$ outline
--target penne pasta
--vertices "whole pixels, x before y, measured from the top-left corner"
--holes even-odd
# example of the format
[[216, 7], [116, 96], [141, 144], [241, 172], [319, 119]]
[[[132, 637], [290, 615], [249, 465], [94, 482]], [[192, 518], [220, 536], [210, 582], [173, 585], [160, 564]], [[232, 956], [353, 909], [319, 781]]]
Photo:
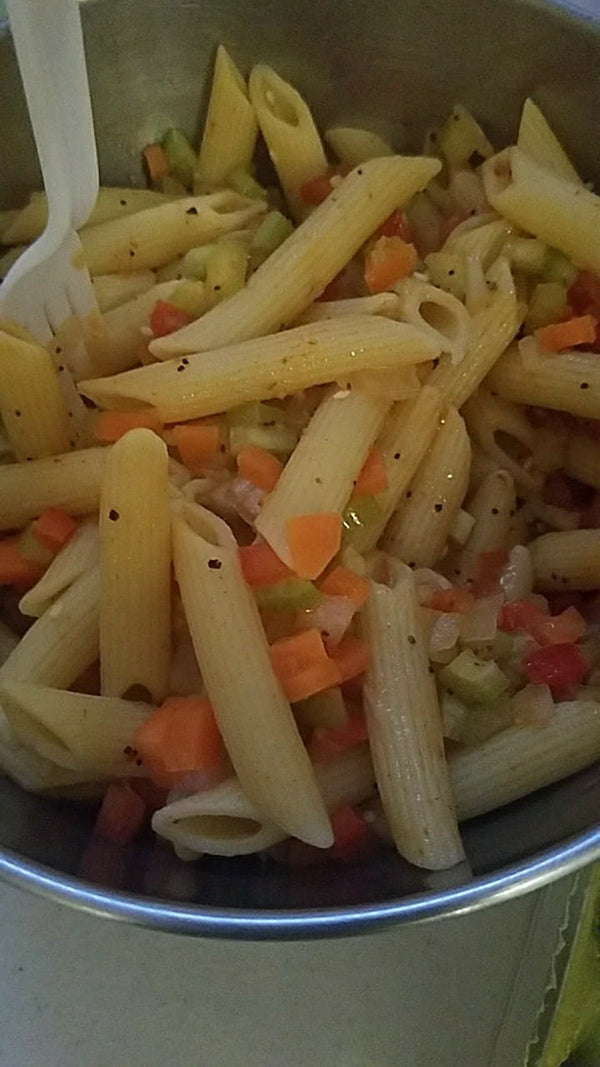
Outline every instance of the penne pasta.
[[93, 288], [100, 311], [104, 313], [136, 297], [149, 290], [156, 283], [156, 276], [152, 270], [143, 270], [134, 272], [98, 275], [93, 280]]
[[352, 168], [371, 159], [394, 155], [394, 150], [386, 141], [377, 134], [371, 131], [356, 127], [345, 127], [339, 126], [330, 128], [325, 131], [324, 139], [344, 167]]
[[514, 482], [511, 474], [507, 470], [497, 469], [485, 476], [473, 499], [467, 505], [468, 511], [475, 521], [472, 531], [464, 546], [458, 567], [461, 584], [473, 582], [477, 575], [482, 554], [506, 550], [509, 546], [511, 522], [516, 510], [516, 499]]
[[[86, 225], [90, 226], [123, 217], [167, 202], [172, 198], [154, 190], [100, 186], [97, 201]], [[19, 211], [2, 232], [2, 242], [9, 245], [30, 243], [43, 232], [47, 221], [47, 207], [46, 194], [42, 192], [34, 192], [26, 206]]]
[[325, 808], [289, 705], [273, 673], [265, 636], [256, 605], [242, 576], [234, 538], [224, 522], [197, 505], [183, 504], [173, 505], [173, 547], [175, 571], [200, 670], [228, 752], [243, 788], [261, 811], [289, 833], [322, 848], [330, 845], [333, 839]]
[[490, 372], [485, 383], [487, 388], [507, 400], [522, 404], [537, 405], [554, 410], [563, 411], [585, 418], [600, 418], [600, 370], [596, 354], [583, 351], [574, 351], [540, 357], [533, 366], [530, 361], [525, 361], [517, 345], [507, 349]]
[[171, 625], [170, 594], [171, 555], [168, 459], [165, 443], [149, 429], [133, 429], [113, 446], [106, 467], [100, 505], [100, 646], [101, 692], [103, 696], [119, 697], [141, 688], [157, 704], [167, 695], [170, 657]]
[[398, 297], [397, 317], [429, 334], [439, 345], [442, 352], [450, 355], [452, 364], [458, 364], [464, 357], [471, 339], [471, 320], [465, 306], [449, 293], [420, 279], [410, 277], [399, 282], [395, 287]]
[[600, 581], [600, 531], [593, 529], [575, 529], [573, 530], [547, 533], [531, 541], [529, 546], [534, 574], [534, 587], [540, 591], [563, 591], [585, 589], [597, 589]]
[[391, 370], [431, 359], [440, 351], [431, 338], [412, 327], [375, 316], [344, 316], [337, 319], [298, 327], [280, 333], [230, 346], [208, 353], [200, 353], [128, 371], [120, 375], [80, 382], [80, 391], [100, 405], [113, 408], [142, 405], [153, 406], [165, 421], [187, 420], [227, 410], [251, 401], [283, 397], [301, 389], [338, 380], [347, 381], [348, 376], [362, 370]]
[[582, 186], [582, 182], [578, 174], [540, 109], [531, 98], [527, 98], [523, 105], [519, 127], [517, 142], [517, 148], [536, 163], [558, 177]]
[[439, 170], [440, 164], [432, 159], [395, 156], [371, 161], [354, 169], [313, 213], [276, 250], [249, 279], [245, 287], [227, 301], [217, 306], [199, 320], [169, 336], [155, 340], [150, 346], [152, 354], [161, 359], [212, 349], [262, 335], [290, 324], [309, 306], [392, 210], [406, 203]]
[[258, 129], [254, 108], [248, 97], [248, 92], [244, 79], [224, 47], [220, 45], [217, 49], [212, 83], [204, 129], [194, 179], [195, 186], [198, 191], [215, 188], [225, 184], [228, 177], [236, 168], [249, 168], [252, 160]]
[[57, 373], [47, 350], [41, 345], [26, 341], [0, 329], [0, 415], [17, 461], [27, 461], [67, 451], [73, 446], [67, 407], [61, 390]]
[[74, 534], [50, 564], [42, 576], [31, 589], [24, 593], [19, 602], [19, 609], [25, 616], [40, 617], [50, 606], [53, 601], [69, 587], [72, 583], [89, 569], [99, 565], [99, 537], [96, 519], [83, 522]]
[[59, 507], [73, 515], [85, 515], [98, 510], [102, 480], [108, 449], [97, 447], [44, 458], [23, 463], [0, 465], [0, 530], [8, 530], [22, 527], [49, 507]]

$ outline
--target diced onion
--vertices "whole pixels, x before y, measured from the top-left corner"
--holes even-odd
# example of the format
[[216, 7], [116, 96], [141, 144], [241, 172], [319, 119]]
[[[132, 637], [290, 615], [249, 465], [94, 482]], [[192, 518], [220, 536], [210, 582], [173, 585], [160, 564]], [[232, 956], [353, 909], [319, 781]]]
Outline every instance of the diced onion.
[[553, 714], [554, 704], [549, 686], [529, 683], [514, 695], [511, 702], [511, 708], [516, 725], [528, 726], [535, 725], [543, 725], [547, 723]]
[[428, 568], [416, 568], [413, 573], [416, 585], [418, 598], [420, 603], [424, 604], [429, 602], [436, 591], [442, 589], [448, 589], [452, 588], [452, 583], [446, 578], [440, 574]]
[[492, 596], [478, 599], [471, 610], [461, 615], [460, 620], [460, 634], [462, 641], [466, 644], [477, 644], [492, 641], [496, 635], [498, 615], [505, 599], [502, 594]]
[[315, 608], [299, 612], [298, 621], [301, 629], [318, 629], [323, 633], [327, 647], [332, 647], [338, 644], [346, 632], [356, 611], [356, 605], [347, 597], [325, 596], [322, 602]]
[[523, 366], [526, 371], [532, 371], [537, 372], [544, 358], [539, 348], [537, 340], [534, 335], [529, 335], [519, 340], [518, 345], [519, 351], [523, 362]]
[[431, 658], [435, 658], [436, 654], [440, 652], [444, 652], [454, 647], [458, 639], [460, 630], [459, 615], [455, 613], [445, 612], [440, 612], [432, 627], [429, 639], [429, 653]]

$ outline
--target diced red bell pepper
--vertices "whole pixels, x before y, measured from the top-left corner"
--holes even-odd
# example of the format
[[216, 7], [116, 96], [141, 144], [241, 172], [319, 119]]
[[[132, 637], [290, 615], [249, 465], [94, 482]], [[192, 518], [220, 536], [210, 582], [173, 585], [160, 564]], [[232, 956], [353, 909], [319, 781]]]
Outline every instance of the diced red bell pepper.
[[538, 684], [547, 684], [556, 698], [566, 697], [583, 679], [589, 669], [589, 665], [578, 645], [570, 643], [549, 645], [539, 648], [528, 654], [523, 662], [523, 668], [529, 681]]
[[132, 840], [141, 828], [146, 814], [146, 806], [143, 799], [127, 783], [113, 783], [108, 786], [96, 819], [95, 832], [103, 837], [120, 844], [126, 844]]
[[155, 337], [165, 336], [177, 331], [187, 325], [192, 321], [192, 317], [184, 310], [166, 301], [158, 300], [152, 310], [150, 317], [150, 327]]
[[364, 818], [351, 807], [347, 805], [338, 809], [331, 814], [330, 818], [334, 836], [334, 844], [329, 850], [331, 855], [338, 859], [347, 859], [351, 857], [365, 840], [367, 833], [367, 825]]
[[545, 614], [538, 605], [525, 599], [509, 601], [501, 608], [498, 625], [501, 630], [508, 632], [513, 632], [519, 630], [532, 633]]
[[348, 720], [342, 727], [317, 727], [314, 731], [309, 746], [310, 757], [317, 761], [331, 758], [368, 739], [368, 732], [365, 718], [362, 714], [357, 712], [349, 716]]

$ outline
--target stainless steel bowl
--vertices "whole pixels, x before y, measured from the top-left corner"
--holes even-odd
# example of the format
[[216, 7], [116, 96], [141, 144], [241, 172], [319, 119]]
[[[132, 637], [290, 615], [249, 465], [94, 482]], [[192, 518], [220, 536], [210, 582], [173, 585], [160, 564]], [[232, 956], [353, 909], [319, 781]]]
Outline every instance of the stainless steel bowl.
[[[402, 149], [419, 149], [424, 128], [441, 121], [457, 99], [473, 110], [499, 146], [514, 137], [521, 102], [534, 94], [585, 176], [600, 177], [600, 0], [558, 5], [535, 0], [252, 0], [92, 0], [82, 10], [103, 181], [141, 183], [140, 148], [171, 124], [197, 133], [201, 122], [203, 97], [216, 43], [223, 42], [244, 69], [259, 60], [272, 64], [307, 95], [320, 122], [365, 123]], [[537, 887], [600, 856], [600, 765], [463, 827], [470, 869], [432, 875], [418, 871], [387, 850], [358, 865], [289, 870], [257, 859], [235, 861], [211, 859], [185, 866], [148, 838], [123, 849], [107, 844], [88, 847], [94, 812], [62, 802], [29, 795], [0, 778], [0, 874], [14, 883], [96, 912], [166, 930], [224, 937], [299, 937], [353, 933], [388, 923], [437, 917], [482, 906]], [[5, 27], [0, 36], [0, 202], [7, 206], [21, 202], [26, 191], [40, 182], [10, 36]]]

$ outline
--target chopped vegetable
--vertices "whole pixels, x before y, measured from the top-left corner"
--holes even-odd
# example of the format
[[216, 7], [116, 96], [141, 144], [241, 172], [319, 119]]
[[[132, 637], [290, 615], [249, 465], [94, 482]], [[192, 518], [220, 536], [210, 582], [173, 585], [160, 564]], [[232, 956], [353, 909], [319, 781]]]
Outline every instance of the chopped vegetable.
[[363, 816], [355, 812], [353, 808], [347, 805], [331, 813], [330, 818], [332, 828], [334, 835], [334, 843], [330, 849], [330, 854], [339, 859], [349, 858], [364, 843], [367, 833], [367, 825]]
[[368, 456], [356, 480], [353, 491], [353, 499], [367, 496], [374, 496], [384, 491], [388, 485], [388, 480], [383, 455], [379, 449], [373, 449]]
[[56, 553], [68, 542], [75, 532], [78, 524], [73, 518], [60, 508], [47, 508], [38, 518], [33, 521], [32, 528], [35, 535], [44, 546]]
[[283, 469], [283, 465], [278, 458], [264, 449], [253, 445], [248, 445], [237, 454], [237, 464], [240, 476], [266, 492], [270, 492], [274, 488]]
[[97, 414], [94, 425], [94, 436], [100, 443], [113, 443], [121, 438], [126, 433], [135, 428], [147, 428], [160, 435], [164, 428], [164, 424], [155, 411], [150, 408], [126, 411], [105, 411]]
[[387, 237], [383, 236], [378, 239], [367, 255], [365, 263], [365, 283], [370, 293], [378, 293], [390, 288], [397, 282], [412, 274], [417, 264], [417, 253], [414, 245], [406, 242], [399, 237]]
[[33, 522], [30, 522], [23, 530], [18, 538], [18, 549], [21, 555], [27, 560], [38, 565], [44, 570], [46, 569], [55, 557], [55, 552], [44, 545], [36, 535], [33, 528]]
[[538, 329], [535, 334], [539, 349], [544, 353], [560, 351], [584, 344], [591, 344], [596, 340], [597, 320], [590, 313], [562, 321]]
[[477, 657], [470, 649], [466, 649], [441, 670], [439, 677], [441, 684], [467, 704], [489, 704], [502, 695], [509, 687], [509, 680], [494, 661], [485, 661]]
[[341, 540], [342, 520], [340, 514], [332, 512], [295, 516], [286, 521], [286, 535], [294, 570], [302, 578], [317, 579], [327, 565], [339, 551]]
[[106, 790], [96, 821], [94, 829], [96, 833], [102, 837], [119, 844], [126, 845], [134, 838], [141, 828], [144, 822], [146, 814], [145, 800], [126, 783], [111, 783]]
[[279, 583], [256, 590], [256, 599], [260, 609], [276, 612], [292, 612], [309, 610], [317, 606], [321, 600], [321, 596], [318, 590], [312, 582], [298, 578], [288, 578]]
[[352, 546], [353, 542], [359, 539], [363, 529], [377, 522], [381, 516], [381, 508], [375, 497], [362, 497], [357, 500], [353, 499], [347, 507], [342, 517], [343, 535], [343, 541], [346, 546]]
[[173, 441], [178, 451], [182, 463], [192, 474], [199, 474], [212, 462], [219, 453], [220, 439], [219, 425], [211, 424], [198, 425], [180, 424], [174, 426], [172, 431]]
[[211, 704], [204, 696], [187, 696], [169, 697], [136, 731], [132, 744], [147, 767], [154, 782], [160, 785], [173, 786], [184, 774], [195, 771], [217, 771], [222, 767], [224, 759], [224, 747]]
[[157, 143], [153, 143], [146, 146], [142, 152], [142, 157], [147, 171], [150, 184], [155, 187], [160, 185], [161, 181], [169, 173], [169, 162], [165, 152], [161, 145]]
[[293, 231], [293, 223], [278, 211], [271, 211], [264, 218], [253, 235], [251, 246], [251, 252], [253, 263], [258, 266], [290, 236]]
[[318, 727], [339, 728], [344, 726], [348, 721], [348, 713], [343, 695], [339, 687], [335, 686], [296, 703], [294, 709], [296, 719], [301, 731], [311, 731]]
[[543, 612], [538, 603], [527, 600], [515, 600], [507, 603], [502, 607], [499, 617], [499, 628], [510, 633], [520, 629], [532, 634], [540, 621], [547, 613]]
[[572, 689], [581, 682], [590, 668], [579, 646], [571, 643], [549, 645], [537, 649], [528, 654], [523, 661], [523, 668], [527, 677], [531, 682], [542, 685], [548, 685], [556, 699], [569, 694]]
[[432, 595], [426, 606], [431, 609], [437, 611], [455, 613], [464, 613], [468, 612], [473, 608], [475, 601], [473, 595], [469, 590], [459, 587], [435, 590]]
[[267, 190], [258, 183], [249, 170], [241, 166], [235, 168], [228, 174], [225, 183], [241, 195], [251, 199], [267, 199]]
[[25, 557], [20, 550], [19, 538], [10, 536], [0, 539], [0, 585], [14, 585], [18, 587], [27, 588], [35, 584], [43, 574], [45, 568], [38, 563]]
[[253, 588], [263, 588], [277, 583], [292, 576], [293, 572], [284, 564], [266, 542], [257, 542], [248, 546], [241, 546], [238, 551], [241, 567], [245, 581]]
[[150, 317], [150, 327], [155, 337], [161, 337], [169, 334], [175, 332], [191, 322], [193, 317], [189, 315], [186, 311], [167, 301], [158, 300], [152, 310]]
[[368, 644], [360, 638], [348, 634], [342, 638], [338, 644], [330, 651], [330, 655], [338, 669], [341, 683], [347, 682], [362, 675], [368, 667], [370, 659], [370, 652]]
[[481, 553], [478, 559], [475, 577], [469, 588], [476, 597], [488, 596], [498, 592], [501, 574], [508, 561], [508, 553], [503, 549]]
[[567, 292], [565, 285], [557, 282], [542, 282], [535, 287], [531, 295], [525, 319], [525, 327], [528, 332], [533, 332], [550, 324], [560, 322], [568, 315]]
[[401, 210], [397, 209], [381, 224], [377, 231], [378, 236], [393, 237], [400, 237], [405, 243], [413, 243], [413, 236], [409, 221], [405, 213]]
[[206, 288], [203, 282], [198, 280], [187, 280], [176, 286], [174, 290], [170, 293], [169, 303], [174, 307], [178, 308], [187, 314], [192, 319], [198, 318], [207, 308], [207, 301]]
[[339, 668], [328, 656], [319, 631], [312, 629], [276, 641], [269, 648], [272, 666], [287, 698], [291, 702], [302, 700], [320, 691], [338, 684], [340, 680]]
[[319, 727], [315, 729], [308, 748], [312, 759], [317, 761], [329, 759], [360, 743], [368, 740], [368, 733], [366, 721], [362, 713], [356, 712], [348, 717], [348, 721], [343, 726], [335, 728]]
[[317, 206], [323, 202], [331, 193], [333, 188], [331, 178], [332, 174], [324, 174], [311, 179], [303, 184], [300, 189], [300, 199], [304, 204], [312, 206]]
[[197, 161], [195, 152], [186, 135], [180, 130], [176, 128], [170, 128], [165, 134], [162, 141], [162, 146], [168, 162], [169, 173], [187, 189], [191, 189], [193, 184], [195, 166]]
[[319, 581], [318, 587], [321, 592], [330, 597], [345, 597], [353, 603], [357, 610], [364, 605], [369, 595], [369, 582], [344, 566], [338, 565]]
[[580, 613], [574, 606], [570, 606], [558, 615], [550, 616], [542, 616], [537, 623], [533, 631], [533, 636], [542, 645], [571, 644], [581, 639], [585, 633], [586, 629], [585, 621]]

